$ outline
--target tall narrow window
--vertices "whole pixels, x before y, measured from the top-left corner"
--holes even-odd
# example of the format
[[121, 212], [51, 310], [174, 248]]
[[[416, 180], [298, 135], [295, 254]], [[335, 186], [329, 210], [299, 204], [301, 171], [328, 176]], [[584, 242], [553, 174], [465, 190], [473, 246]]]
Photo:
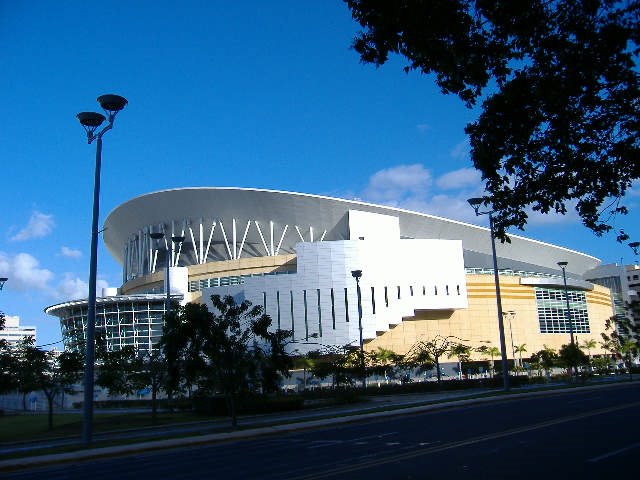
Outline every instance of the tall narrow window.
[[423, 286], [422, 291], [423, 296], [427, 295], [426, 294], [426, 288], [427, 287]]
[[290, 308], [291, 324], [292, 340], [295, 340], [295, 331], [294, 312], [294, 307], [293, 292], [294, 291], [290, 290]]
[[265, 314], [266, 314], [267, 308], [267, 297], [266, 292], [263, 292], [263, 309]]
[[434, 286], [434, 294], [437, 295], [438, 295], [437, 286]]
[[276, 292], [277, 313], [277, 325], [278, 329], [281, 329], [281, 319], [280, 302], [280, 298], [279, 291]]
[[397, 299], [401, 299], [401, 287], [399, 286], [397, 286]]
[[414, 294], [413, 290], [413, 286], [408, 287], [410, 288], [410, 296], [413, 296]]
[[322, 325], [321, 321], [322, 317], [321, 307], [320, 298], [320, 289], [317, 289], [317, 301], [318, 321], [318, 329], [319, 337], [322, 337]]
[[460, 287], [458, 284], [456, 287], [457, 291], [457, 295], [460, 295]]
[[445, 288], [446, 290], [446, 295], [449, 295], [449, 287], [447, 284]]
[[331, 287], [330, 293], [331, 299], [332, 319], [332, 326], [335, 331], [336, 326], [335, 309], [334, 289], [332, 288]]
[[308, 318], [307, 297], [307, 289], [303, 290], [304, 313], [305, 334], [305, 340], [308, 341], [309, 332], [308, 329]]
[[388, 307], [389, 307], [388, 293], [388, 289], [385, 285], [384, 290], [384, 294], [385, 306]]
[[376, 313], [375, 296], [375, 291], [373, 285], [371, 288], [371, 295], [372, 313], [374, 314]]
[[348, 324], [349, 320], [349, 312], [348, 295], [348, 291], [346, 287], [344, 289], [344, 298], [346, 317], [346, 321]]

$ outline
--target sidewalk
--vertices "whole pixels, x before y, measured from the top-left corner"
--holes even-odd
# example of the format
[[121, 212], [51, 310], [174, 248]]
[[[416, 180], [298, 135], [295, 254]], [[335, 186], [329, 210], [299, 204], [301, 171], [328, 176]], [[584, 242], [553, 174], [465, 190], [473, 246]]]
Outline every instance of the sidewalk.
[[[94, 435], [95, 441], [116, 440], [130, 441], [139, 438], [141, 442], [104, 447], [98, 447], [66, 453], [35, 456], [4, 460], [0, 460], [0, 472], [35, 466], [108, 457], [183, 446], [190, 446], [269, 435], [330, 425], [439, 409], [456, 406], [545, 395], [576, 388], [571, 386], [549, 389], [549, 384], [537, 389], [532, 387], [513, 389], [511, 393], [503, 395], [500, 389], [477, 389], [471, 390], [370, 397], [370, 401], [351, 405], [334, 406], [305, 411], [253, 416], [238, 416], [238, 430], [229, 431], [229, 419], [225, 419], [161, 427], [149, 427], [145, 432], [125, 431]], [[79, 439], [71, 438], [0, 447], [0, 457], [8, 454], [64, 446], [79, 445]], [[607, 388], [628, 384], [628, 382], [604, 382], [600, 384], [578, 387], [583, 390]], [[169, 435], [188, 435], [190, 432], [195, 435], [179, 438], [157, 439]]]

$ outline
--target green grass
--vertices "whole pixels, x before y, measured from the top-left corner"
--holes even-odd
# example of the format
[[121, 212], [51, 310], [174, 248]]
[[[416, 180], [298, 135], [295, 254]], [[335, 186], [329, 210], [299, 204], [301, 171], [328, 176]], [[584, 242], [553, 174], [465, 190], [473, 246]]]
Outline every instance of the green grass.
[[[48, 430], [48, 416], [44, 414], [32, 414], [6, 415], [0, 417], [0, 443], [16, 443], [26, 441], [35, 441], [55, 438], [80, 436], [82, 431], [82, 413], [53, 414], [53, 430]], [[93, 429], [94, 433], [122, 430], [137, 429], [149, 427], [183, 423], [198, 421], [202, 421], [203, 417], [188, 413], [179, 412], [172, 414], [159, 414], [154, 425], [150, 413], [133, 413], [99, 414], [93, 416]]]

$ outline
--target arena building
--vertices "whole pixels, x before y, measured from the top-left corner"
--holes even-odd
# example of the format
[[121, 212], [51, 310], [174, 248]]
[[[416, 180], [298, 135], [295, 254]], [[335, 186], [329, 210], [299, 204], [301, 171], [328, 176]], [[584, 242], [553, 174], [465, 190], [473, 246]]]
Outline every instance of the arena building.
[[[122, 266], [122, 287], [105, 292], [97, 302], [97, 329], [105, 333], [110, 349], [131, 344], [142, 350], [153, 349], [162, 332], [165, 265], [169, 262], [171, 296], [175, 301], [210, 303], [211, 294], [230, 294], [263, 306], [273, 320], [273, 326], [293, 331], [291, 350], [303, 352], [333, 345], [358, 345], [360, 332], [357, 287], [352, 271], [360, 270], [362, 333], [366, 349], [387, 348], [404, 354], [416, 341], [451, 335], [471, 346], [499, 346], [497, 313], [490, 234], [487, 228], [416, 212], [349, 200], [278, 191], [234, 188], [185, 188], [148, 193], [121, 204], [106, 217], [103, 236], [108, 250]], [[599, 259], [573, 250], [513, 235], [510, 243], [496, 243], [508, 357], [515, 357], [515, 346], [525, 344], [527, 352], [535, 352], [547, 346], [557, 349], [570, 341], [563, 278], [557, 262], [566, 262], [570, 312], [577, 341], [599, 340], [607, 319], [614, 315], [610, 289], [585, 281], [583, 275], [600, 264]], [[59, 318], [66, 348], [75, 348], [84, 338], [87, 300], [75, 300], [47, 307], [46, 312]], [[161, 241], [151, 237], [163, 232]]]

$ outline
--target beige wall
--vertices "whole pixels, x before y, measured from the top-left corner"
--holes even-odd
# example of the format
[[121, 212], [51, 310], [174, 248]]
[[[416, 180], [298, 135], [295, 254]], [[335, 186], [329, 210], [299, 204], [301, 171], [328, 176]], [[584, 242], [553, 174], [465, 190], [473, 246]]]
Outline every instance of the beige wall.
[[[433, 339], [436, 335], [459, 337], [465, 344], [475, 347], [485, 345], [499, 347], [499, 334], [494, 282], [492, 275], [467, 275], [467, 284], [469, 305], [468, 309], [452, 311], [439, 311], [419, 312], [413, 317], [405, 318], [403, 322], [366, 344], [366, 350], [375, 350], [379, 347], [389, 349], [400, 354], [406, 353], [416, 341]], [[520, 277], [501, 276], [500, 281], [503, 312], [514, 311], [513, 315], [506, 314], [504, 324], [506, 345], [508, 357], [512, 359], [511, 334], [515, 345], [526, 344], [526, 349], [528, 354], [541, 350], [545, 345], [557, 350], [564, 344], [569, 343], [569, 334], [540, 334], [538, 322], [534, 287], [519, 284]], [[588, 339], [595, 339], [599, 346], [590, 353], [599, 354], [604, 353], [599, 345], [606, 320], [612, 316], [613, 309], [608, 289], [595, 285], [594, 290], [586, 293], [591, 334], [575, 335], [576, 340], [580, 343]], [[476, 354], [473, 359], [481, 359], [480, 355]], [[523, 358], [529, 356], [523, 353]]]

